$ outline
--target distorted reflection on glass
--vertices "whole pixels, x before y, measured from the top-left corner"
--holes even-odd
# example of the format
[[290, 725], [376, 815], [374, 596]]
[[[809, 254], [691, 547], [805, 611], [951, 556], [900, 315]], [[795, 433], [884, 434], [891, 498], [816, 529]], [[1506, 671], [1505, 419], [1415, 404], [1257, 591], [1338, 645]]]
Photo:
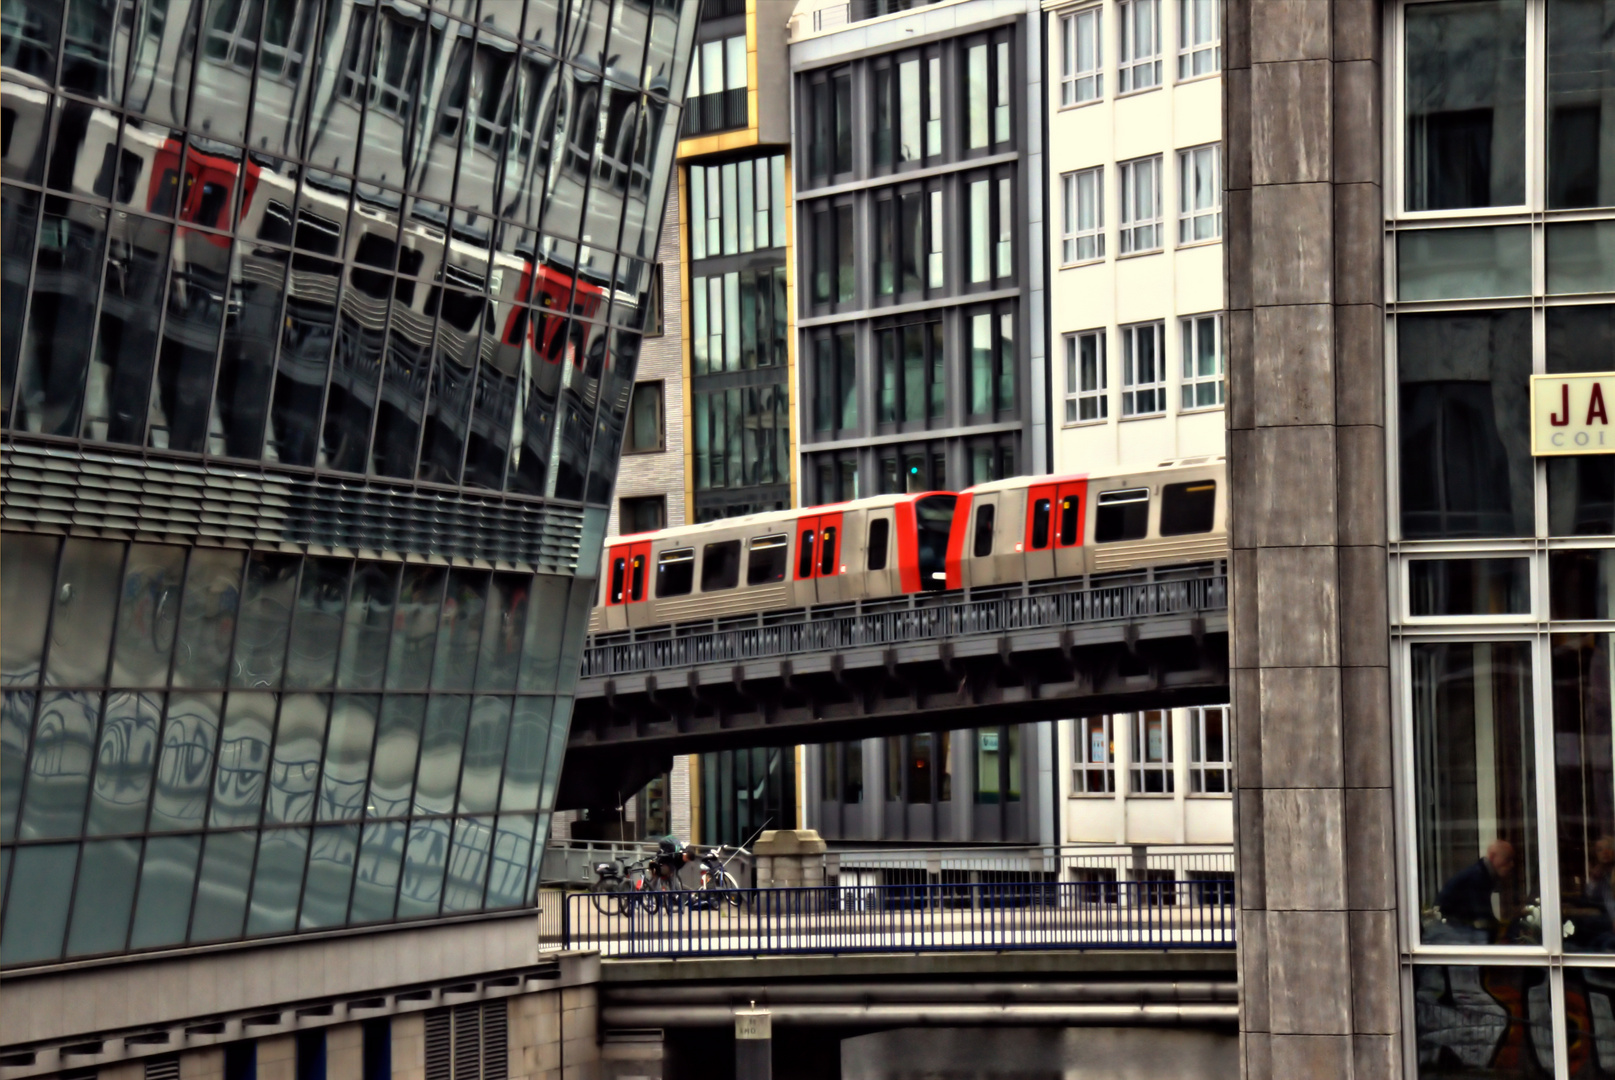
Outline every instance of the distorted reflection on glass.
[[227, 697], [224, 725], [221, 736], [209, 822], [212, 827], [257, 825], [264, 797], [278, 700], [277, 694], [235, 691]]
[[414, 793], [414, 813], [441, 815], [453, 812], [471, 700], [467, 695], [435, 695], [429, 698]]
[[131, 215], [122, 218], [110, 241], [99, 315], [99, 328], [89, 379], [82, 429], [83, 437], [138, 445], [143, 441], [149, 391], [158, 338], [158, 325], [162, 312], [162, 292], [168, 275], [173, 226], [168, 222]]
[[488, 909], [518, 906], [525, 902], [528, 866], [532, 855], [534, 818], [531, 814], [502, 814], [497, 820], [490, 862], [490, 869], [484, 905]]
[[101, 708], [100, 692], [54, 691], [42, 694], [34, 726], [32, 752], [28, 755], [27, 789], [19, 833], [21, 839], [47, 839], [77, 835], [83, 819], [85, 798], [94, 759], [96, 730]]
[[278, 688], [282, 678], [289, 624], [294, 601], [300, 559], [294, 555], [256, 551], [248, 557], [240, 619], [236, 635], [231, 685], [246, 688]]
[[113, 690], [107, 694], [102, 717], [86, 831], [88, 835], [111, 835], [137, 833], [144, 829], [159, 745], [159, 726], [164, 709], [163, 694]]
[[373, 562], [360, 562], [355, 565], [352, 582], [343, 614], [343, 626], [336, 682], [338, 689], [381, 689], [386, 667], [388, 640], [397, 594], [399, 566]]
[[154, 838], [147, 840], [129, 946], [135, 949], [184, 943], [189, 922], [195, 877], [202, 839], [199, 835]]
[[309, 839], [309, 829], [266, 829], [260, 837], [246, 930], [247, 935], [288, 932], [294, 928]]
[[1419, 1078], [1543, 1078], [1554, 1076], [1551, 997], [1547, 969], [1532, 967], [1498, 967], [1417, 965], [1413, 969], [1414, 1003]]
[[150, 831], [176, 831], [201, 827], [214, 771], [214, 755], [220, 728], [222, 695], [215, 693], [176, 693], [170, 693], [161, 735], [149, 826]]
[[1558, 855], [1565, 950], [1573, 952], [1615, 952], [1615, 759], [1612, 755], [1611, 698], [1611, 634], [1554, 634], [1551, 639], [1551, 651]]
[[131, 544], [127, 553], [117, 619], [111, 678], [112, 685], [123, 687], [162, 687], [167, 683], [170, 659], [176, 638], [179, 617], [181, 588], [186, 550], [178, 545]]
[[299, 929], [316, 929], [346, 924], [350, 893], [353, 881], [360, 827], [353, 824], [320, 827], [313, 830], [298, 925]]
[[84, 845], [74, 892], [73, 916], [67, 942], [67, 956], [78, 956], [119, 951], [124, 947], [135, 895], [141, 850], [140, 839], [101, 841]]
[[1417, 643], [1411, 649], [1415, 767], [1418, 796], [1418, 881], [1422, 941], [1427, 944], [1532, 944], [1542, 942], [1535, 803], [1530, 646], [1516, 642], [1474, 643]]
[[452, 821], [446, 818], [429, 818], [415, 821], [411, 827], [403, 864], [398, 900], [397, 915], [401, 918], [435, 915], [440, 909], [444, 872], [447, 860]]
[[45, 682], [50, 686], [102, 686], [106, 675], [124, 554], [122, 544], [75, 537], [65, 540], [51, 614], [49, 652], [46, 659]]
[[264, 824], [291, 824], [312, 821], [315, 809], [315, 784], [320, 772], [331, 700], [327, 695], [287, 694], [282, 699], [273, 752], [270, 764]]
[[288, 689], [324, 689], [331, 685], [341, 635], [345, 605], [348, 595], [349, 560], [307, 557], [303, 561], [287, 655], [285, 684]]
[[444, 913], [480, 909], [487, 878], [489, 850], [493, 836], [493, 822], [491, 818], [462, 818], [455, 822], [453, 842], [447, 867], [442, 906]]
[[358, 820], [364, 816], [364, 802], [381, 698], [371, 695], [338, 695], [334, 702], [321, 779], [318, 819], [322, 821]]
[[[156, 449], [201, 452], [205, 447], [214, 370], [228, 293], [232, 243], [229, 237], [182, 227], [178, 232], [169, 283], [165, 323], [158, 364], [155, 396], [151, 399], [147, 443]], [[214, 180], [205, 180], [194, 187], [205, 193], [189, 199], [180, 216], [204, 218], [224, 214], [227, 208], [202, 205], [199, 200], [212, 195]], [[187, 157], [187, 170], [201, 156]]]
[[386, 688], [390, 690], [425, 690], [429, 679], [439, 613], [446, 573], [441, 567], [419, 564], [406, 565], [403, 571], [387, 667]]
[[41, 220], [27, 330], [23, 334], [14, 425], [33, 433], [70, 435], [77, 431], [81, 398], [89, 356], [90, 340], [95, 324], [93, 305], [101, 276], [109, 213], [104, 208], [46, 195]]
[[408, 833], [408, 822], [387, 822], [364, 825], [356, 867], [349, 922], [357, 924], [393, 918], [404, 847]]
[[240, 604], [244, 553], [232, 550], [199, 548], [191, 550], [182, 600], [172, 679], [175, 687], [216, 687], [225, 685]]
[[256, 832], [211, 833], [206, 837], [199, 875], [189, 941], [198, 943], [239, 937], [242, 933], [257, 842]]

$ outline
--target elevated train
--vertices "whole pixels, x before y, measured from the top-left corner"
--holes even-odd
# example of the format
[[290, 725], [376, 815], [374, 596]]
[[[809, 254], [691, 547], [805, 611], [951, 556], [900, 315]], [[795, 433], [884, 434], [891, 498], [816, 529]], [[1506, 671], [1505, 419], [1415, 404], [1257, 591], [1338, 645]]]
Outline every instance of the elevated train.
[[607, 539], [599, 600], [591, 616], [590, 632], [604, 632], [831, 603], [1204, 563], [1227, 557], [1225, 458], [1218, 456], [1177, 460], [1113, 473], [1017, 477], [978, 485], [962, 491], [885, 495], [818, 507], [768, 513]]

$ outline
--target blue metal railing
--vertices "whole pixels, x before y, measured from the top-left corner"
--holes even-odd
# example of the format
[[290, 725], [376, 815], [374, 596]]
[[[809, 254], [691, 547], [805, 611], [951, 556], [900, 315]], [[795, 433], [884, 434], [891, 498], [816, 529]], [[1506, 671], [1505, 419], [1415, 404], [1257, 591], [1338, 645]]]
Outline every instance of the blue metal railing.
[[980, 596], [962, 592], [925, 605], [879, 610], [840, 606], [758, 616], [752, 625], [689, 624], [591, 635], [582, 656], [581, 677], [586, 679], [857, 648], [880, 647], [923, 641], [1110, 622], [1120, 623], [1165, 616], [1191, 616], [1227, 608], [1227, 576], [1221, 572], [1192, 578], [1083, 588], [1077, 578], [1063, 591]]
[[639, 958], [882, 952], [949, 952], [978, 950], [1175, 948], [1180, 949], [1231, 949], [1235, 944], [1235, 910], [1232, 892], [1223, 881], [1028, 882], [1016, 883], [952, 883], [887, 886], [837, 886], [640, 894], [569, 894], [563, 905], [561, 939], [563, 949], [597, 950], [606, 957]]

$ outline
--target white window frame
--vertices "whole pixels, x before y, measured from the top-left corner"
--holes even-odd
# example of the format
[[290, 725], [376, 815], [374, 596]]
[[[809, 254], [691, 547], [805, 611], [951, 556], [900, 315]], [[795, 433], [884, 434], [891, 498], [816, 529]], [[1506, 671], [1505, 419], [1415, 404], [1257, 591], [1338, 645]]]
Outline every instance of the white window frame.
[[[1109, 714], [1078, 719], [1074, 721], [1072, 790], [1073, 794], [1110, 796], [1115, 794], [1115, 766], [1113, 717]], [[1094, 736], [1099, 738], [1098, 755], [1095, 756]]]
[[[1120, 217], [1119, 255], [1158, 251], [1163, 247], [1161, 155], [1155, 155], [1118, 164]], [[1147, 198], [1140, 198], [1141, 191]]]
[[[1180, 352], [1181, 390], [1180, 411], [1222, 408], [1225, 400], [1225, 349], [1221, 313], [1204, 314], [1180, 318]], [[1199, 328], [1209, 321], [1214, 327], [1214, 341], [1211, 372], [1202, 370], [1201, 361], [1205, 359], [1198, 351]]]
[[[1214, 797], [1230, 797], [1232, 790], [1232, 740], [1231, 709], [1227, 706], [1202, 706], [1188, 709], [1190, 752], [1189, 768], [1190, 776], [1190, 794]], [[1212, 758], [1207, 755], [1206, 729], [1208, 721], [1220, 722], [1222, 726], [1222, 754], [1220, 758]]]
[[[1178, 150], [1178, 242], [1180, 246], [1221, 240], [1222, 214], [1222, 188], [1220, 174], [1220, 147], [1217, 143]], [[1194, 178], [1207, 175], [1207, 183], [1197, 188]], [[1205, 195], [1210, 201], [1197, 201], [1197, 195]], [[1196, 235], [1203, 230], [1207, 235]]]
[[[1171, 709], [1141, 711], [1130, 715], [1130, 776], [1129, 795], [1134, 796], [1155, 797], [1172, 796], [1175, 792], [1174, 716]], [[1149, 758], [1149, 744], [1148, 735], [1152, 717], [1158, 718], [1161, 726], [1161, 756], [1153, 760]], [[1146, 778], [1147, 774], [1159, 774], [1161, 778], [1161, 791], [1149, 791]]]
[[[1103, 8], [1096, 5], [1061, 16], [1061, 107], [1072, 106], [1102, 99], [1104, 95]], [[1083, 30], [1086, 30], [1092, 54], [1089, 66], [1082, 67]]]
[[[1062, 174], [1062, 263], [1068, 265], [1101, 260], [1105, 255], [1104, 206], [1104, 166], [1097, 167]], [[1088, 226], [1083, 228], [1085, 193], [1091, 201]]]
[[[1178, 67], [1177, 78], [1180, 81], [1207, 77], [1221, 72], [1221, 0], [1178, 0], [1177, 7], [1178, 33]], [[1193, 16], [1197, 10], [1209, 12], [1209, 19], [1201, 22], [1198, 27]], [[1196, 72], [1194, 67], [1203, 59], [1208, 63], [1207, 69]], [[1210, 36], [1196, 37], [1197, 32], [1207, 32]]]
[[[1161, 416], [1166, 412], [1166, 388], [1164, 348], [1164, 322], [1156, 321], [1121, 327], [1122, 349], [1122, 417]], [[1153, 338], [1153, 363], [1150, 370], [1141, 370], [1138, 342], [1146, 333]], [[1153, 375], [1150, 379], [1141, 378], [1145, 375]]]
[[[1106, 334], [1104, 328], [1065, 335], [1066, 385], [1065, 422], [1071, 424], [1102, 422], [1108, 419], [1108, 369], [1106, 359]], [[1095, 362], [1090, 366], [1084, 367], [1082, 354], [1084, 343], [1092, 343]]]
[[1161, 57], [1161, 21], [1160, 0], [1118, 0], [1118, 94], [1124, 94], [1157, 88], [1162, 85]]

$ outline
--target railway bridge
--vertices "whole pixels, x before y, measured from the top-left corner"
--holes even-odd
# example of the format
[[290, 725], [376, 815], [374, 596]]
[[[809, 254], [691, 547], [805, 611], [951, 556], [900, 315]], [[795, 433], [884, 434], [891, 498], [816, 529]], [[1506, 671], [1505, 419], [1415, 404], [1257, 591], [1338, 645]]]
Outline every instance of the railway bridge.
[[671, 755], [766, 745], [788, 745], [1221, 702], [1228, 697], [1228, 581], [1226, 560], [1188, 566], [868, 600], [595, 634], [585, 643], [562, 784], [561, 805], [586, 805], [591, 792], [621, 792], [665, 769]]

